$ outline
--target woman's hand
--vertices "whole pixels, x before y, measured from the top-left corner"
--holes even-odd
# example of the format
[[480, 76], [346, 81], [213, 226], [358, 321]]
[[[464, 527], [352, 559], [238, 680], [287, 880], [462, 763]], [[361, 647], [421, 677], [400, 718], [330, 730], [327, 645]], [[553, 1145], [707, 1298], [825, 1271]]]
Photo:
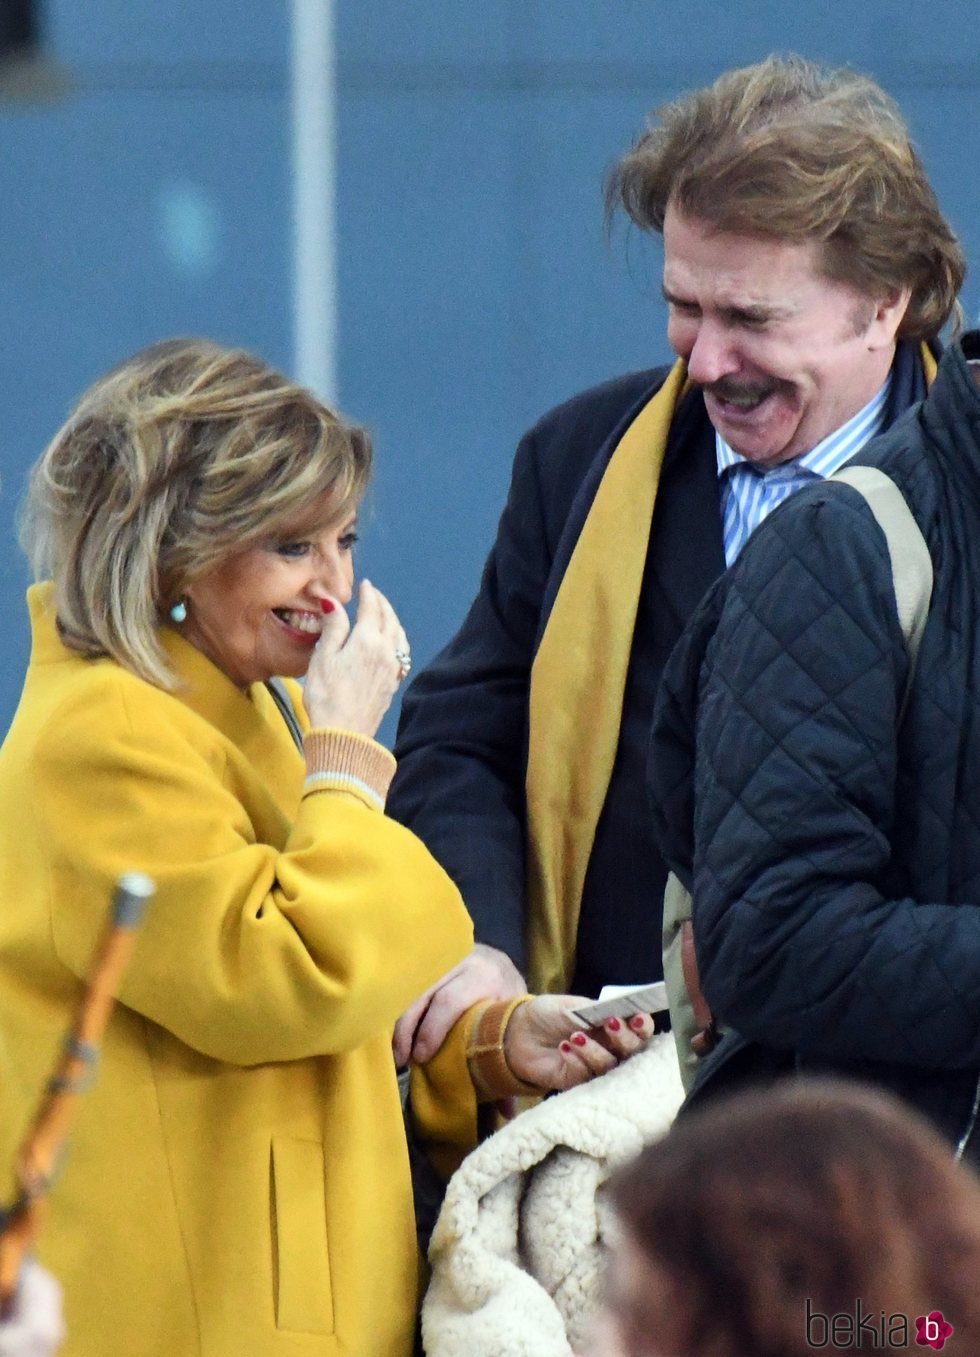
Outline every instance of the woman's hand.
[[324, 615], [322, 635], [313, 652], [304, 687], [304, 701], [312, 726], [340, 728], [373, 737], [406, 671], [397, 652], [408, 655], [408, 642], [395, 611], [383, 594], [365, 579], [359, 586], [356, 621], [352, 627], [345, 611], [335, 600], [332, 610]]
[[504, 1054], [511, 1072], [524, 1082], [546, 1090], [564, 1090], [605, 1072], [644, 1046], [655, 1031], [650, 1015], [638, 1015], [628, 1020], [611, 1018], [600, 1027], [585, 1032], [570, 1011], [593, 1001], [581, 997], [562, 995], [558, 996], [539, 996], [517, 1007], [512, 1014], [504, 1036]]

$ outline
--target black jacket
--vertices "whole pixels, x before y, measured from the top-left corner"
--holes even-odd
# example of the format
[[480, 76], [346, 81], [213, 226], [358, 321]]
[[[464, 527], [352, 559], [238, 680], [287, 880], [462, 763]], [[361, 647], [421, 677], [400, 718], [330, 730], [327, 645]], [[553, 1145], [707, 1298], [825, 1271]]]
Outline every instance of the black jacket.
[[[842, 483], [807, 488], [772, 514], [700, 607], [666, 669], [651, 742], [649, 779], [658, 837], [668, 861], [693, 888], [695, 937], [705, 994], [720, 1020], [734, 1029], [702, 1067], [694, 1098], [780, 1067], [851, 1073], [887, 1085], [926, 1112], [952, 1141], [961, 1141], [975, 1119], [980, 1053], [980, 396], [959, 346], [947, 351], [929, 398], [854, 460], [882, 467], [901, 488], [930, 547], [935, 573], [932, 602], [903, 719], [899, 715], [909, 671], [884, 538], [860, 495]], [[966, 353], [980, 353], [977, 334], [963, 340]]]
[[[529, 672], [554, 599], [607, 463], [627, 425], [662, 384], [667, 368], [629, 375], [584, 393], [546, 415], [523, 439], [517, 451], [510, 493], [476, 599], [458, 634], [412, 685], [405, 697], [395, 753], [399, 762], [387, 810], [419, 834], [458, 884], [476, 925], [476, 938], [503, 949], [524, 967], [525, 807]], [[646, 803], [644, 769], [655, 694], [667, 657], [704, 592], [725, 568], [714, 435], [698, 392], [682, 401], [672, 425], [656, 503], [629, 666], [619, 747], [584, 886], [572, 989], [594, 995], [605, 983], [641, 983], [661, 975], [661, 912], [666, 869], [655, 842]], [[901, 345], [896, 360], [886, 420], [891, 421], [923, 392], [917, 346]], [[616, 541], [609, 542], [610, 566], [615, 571]]]
[[[478, 594], [457, 636], [415, 680], [404, 699], [396, 749], [398, 766], [387, 811], [419, 834], [460, 887], [480, 940], [501, 948], [524, 968], [525, 780], [530, 669], [557, 591], [609, 458], [636, 412], [658, 391], [668, 368], [627, 375], [576, 397], [545, 416], [522, 440], [515, 459], [511, 488]], [[664, 662], [700, 597], [724, 567], [713, 433], [699, 395], [683, 400], [671, 430], [655, 511], [628, 678], [620, 744], [585, 883], [578, 939], [578, 969], [571, 986], [578, 992], [595, 993], [606, 982], [640, 983], [661, 974], [661, 905], [665, 875], [645, 806], [644, 766], [655, 692]], [[616, 542], [609, 542], [610, 564], [615, 569]]]

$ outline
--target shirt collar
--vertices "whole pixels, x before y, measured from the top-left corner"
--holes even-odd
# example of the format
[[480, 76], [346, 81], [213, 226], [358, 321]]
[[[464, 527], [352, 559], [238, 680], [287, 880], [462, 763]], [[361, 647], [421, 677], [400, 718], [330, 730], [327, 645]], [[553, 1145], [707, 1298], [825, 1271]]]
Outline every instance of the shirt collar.
[[[821, 477], [828, 477], [839, 469], [882, 429], [892, 379], [890, 373], [884, 384], [870, 401], [846, 423], [823, 439], [810, 451], [790, 461], [769, 469], [784, 472], [789, 468], [806, 471]], [[741, 464], [752, 464], [731, 448], [716, 431], [716, 451], [718, 475], [721, 479], [732, 468]]]

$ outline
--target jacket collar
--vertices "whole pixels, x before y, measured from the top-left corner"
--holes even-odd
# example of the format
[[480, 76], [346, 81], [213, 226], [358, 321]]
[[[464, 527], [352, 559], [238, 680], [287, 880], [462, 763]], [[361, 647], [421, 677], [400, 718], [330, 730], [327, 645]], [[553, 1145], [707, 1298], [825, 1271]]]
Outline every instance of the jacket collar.
[[[917, 341], [904, 340], [898, 343], [891, 373], [891, 384], [882, 429], [887, 430], [912, 406], [925, 398], [929, 390], [923, 355], [923, 346]], [[937, 342], [931, 342], [925, 345], [935, 360], [939, 361], [942, 351]]]
[[980, 500], [980, 390], [975, 381], [968, 362], [980, 360], [980, 331], [973, 331], [965, 334], [943, 354], [936, 380], [921, 410], [922, 424], [940, 454], [953, 453], [956, 457], [956, 470], [959, 477], [966, 476], [976, 497]]

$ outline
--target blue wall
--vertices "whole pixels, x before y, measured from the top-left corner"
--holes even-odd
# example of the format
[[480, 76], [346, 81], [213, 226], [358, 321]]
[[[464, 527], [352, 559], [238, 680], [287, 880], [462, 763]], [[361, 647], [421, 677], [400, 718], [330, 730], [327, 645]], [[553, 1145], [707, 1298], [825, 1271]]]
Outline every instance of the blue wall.
[[50, 51], [70, 74], [68, 95], [45, 105], [0, 103], [0, 160], [4, 185], [0, 213], [0, 474], [0, 616], [6, 641], [0, 656], [0, 730], [5, 729], [18, 695], [29, 648], [22, 593], [29, 575], [14, 539], [13, 518], [28, 467], [64, 419], [73, 400], [99, 373], [138, 347], [170, 334], [197, 333], [254, 347], [281, 364], [290, 362], [287, 105], [284, 95], [288, 27], [285, 9], [256, 0], [137, 6], [118, 0], [48, 0], [46, 15]]
[[[657, 103], [730, 67], [781, 49], [864, 69], [879, 79], [904, 108], [945, 208], [974, 263], [980, 263], [980, 72], [973, 3], [954, 0], [923, 10], [879, 0], [818, 6], [773, 0], [664, 5], [651, 0], [336, 0], [339, 136], [338, 213], [341, 404], [375, 431], [380, 466], [360, 564], [399, 607], [420, 662], [450, 635], [472, 594], [504, 495], [514, 445], [522, 429], [548, 406], [592, 381], [667, 358], [657, 245], [623, 231], [606, 241], [601, 210], [602, 177]], [[141, 344], [172, 333], [203, 333], [252, 347], [283, 367], [291, 365], [288, 77], [288, 5], [267, 0], [202, 0], [138, 7], [119, 0], [48, 0], [49, 46], [73, 75], [74, 92], [45, 108], [0, 105], [0, 152], [5, 188], [0, 224], [0, 468], [0, 616], [7, 640], [0, 657], [0, 730], [12, 712], [28, 650], [21, 598], [27, 574], [13, 541], [12, 516], [27, 467], [62, 420], [72, 399], [101, 370]], [[971, 321], [980, 320], [980, 268], [963, 295]]]

